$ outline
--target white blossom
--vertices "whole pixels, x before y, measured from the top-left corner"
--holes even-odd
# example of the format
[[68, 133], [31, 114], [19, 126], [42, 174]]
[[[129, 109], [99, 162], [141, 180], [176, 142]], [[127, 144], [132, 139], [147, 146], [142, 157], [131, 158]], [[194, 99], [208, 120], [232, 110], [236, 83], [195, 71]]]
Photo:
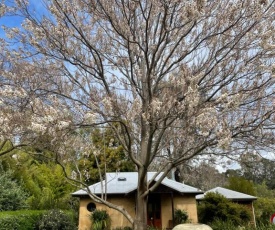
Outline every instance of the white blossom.
[[84, 121], [88, 123], [94, 123], [96, 121], [97, 117], [98, 116], [94, 113], [90, 112], [86, 112], [84, 115]]
[[47, 129], [48, 128], [43, 125], [43, 124], [32, 122], [31, 124], [31, 128], [30, 126], [31, 130], [33, 130], [35, 132], [39, 133], [44, 134]]
[[[267, 150], [274, 149], [274, 99], [275, 92], [274, 63], [274, 2], [261, 0], [211, 1], [200, 0], [188, 1], [171, 0], [125, 1], [105, 0], [88, 2], [75, 0], [45, 1], [45, 13], [42, 17], [25, 5], [23, 0], [18, 0], [16, 6], [0, 5], [0, 15], [6, 13], [20, 15], [24, 20], [21, 28], [5, 28], [7, 39], [0, 39], [1, 50], [0, 59], [0, 139], [20, 140], [24, 145], [44, 145], [40, 141], [46, 139], [46, 147], [62, 159], [68, 156], [67, 162], [78, 161], [70, 154], [75, 153], [98, 156], [100, 152], [90, 153], [93, 149], [89, 132], [96, 128], [111, 128], [127, 157], [133, 161], [139, 173], [151, 168], [161, 169], [168, 173], [172, 166], [183, 163], [187, 160], [214, 152], [218, 155], [228, 153], [239, 154], [246, 149], [256, 149]], [[137, 193], [137, 200], [149, 191], [154, 185], [140, 186], [142, 195]], [[89, 171], [84, 171], [84, 178], [89, 179]], [[141, 214], [142, 207], [137, 207], [137, 215]], [[121, 211], [127, 216], [126, 210]], [[140, 183], [147, 184], [141, 179]]]

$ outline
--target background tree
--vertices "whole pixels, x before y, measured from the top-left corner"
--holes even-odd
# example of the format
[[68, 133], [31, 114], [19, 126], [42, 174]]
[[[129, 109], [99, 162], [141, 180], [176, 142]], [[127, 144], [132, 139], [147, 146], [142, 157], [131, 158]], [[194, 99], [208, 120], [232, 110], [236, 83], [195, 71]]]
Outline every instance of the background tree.
[[20, 182], [16, 181], [13, 176], [13, 172], [9, 170], [10, 171], [3, 171], [3, 170], [0, 164], [0, 173], [1, 171], [0, 178], [0, 211], [7, 211], [7, 210], [11, 211], [23, 209], [27, 208], [26, 199], [28, 196], [28, 194], [20, 184]]
[[[1, 141], [11, 140], [12, 146], [39, 143], [55, 155], [55, 162], [65, 163], [64, 158], [76, 162], [79, 152], [85, 153], [90, 151], [92, 144], [82, 132], [83, 128], [90, 130], [98, 126], [112, 129], [124, 150], [138, 170], [138, 184], [136, 204], [136, 216], [132, 217], [123, 209], [90, 193], [91, 198], [123, 213], [133, 225], [135, 229], [146, 229], [147, 209], [147, 196], [173, 168], [196, 156], [207, 155], [226, 156], [235, 159], [244, 151], [257, 149], [271, 152], [274, 148], [274, 64], [274, 26], [273, 22], [274, 2], [258, 0], [214, 1], [141, 0], [136, 1], [98, 0], [74, 0], [66, 1], [56, 0], [44, 1], [45, 8], [35, 11], [22, 0], [9, 7], [1, 3], [1, 13], [21, 15], [24, 20], [20, 28], [6, 28], [7, 36], [12, 45], [1, 39], [2, 54], [1, 69], [0, 114], [1, 128], [0, 133]], [[157, 183], [147, 182], [146, 173], [156, 164], [160, 166], [158, 170], [164, 172]], [[47, 143], [37, 141], [41, 135], [46, 137]]]
[[198, 163], [196, 161], [196, 165], [184, 164], [180, 166], [181, 171], [182, 181], [185, 183], [201, 189], [201, 190], [206, 191], [218, 186], [221, 187], [225, 186], [227, 183], [227, 176], [224, 174], [218, 171], [215, 164], [211, 164], [210, 160], [204, 162]]
[[256, 195], [256, 193], [253, 182], [249, 181], [242, 177], [229, 177], [228, 180], [228, 185], [226, 187], [232, 190], [247, 194], [254, 196]]
[[86, 177], [85, 179], [87, 184], [92, 184], [98, 182], [100, 179], [101, 172], [103, 175], [107, 172], [116, 172], [114, 171], [123, 172], [131, 172], [136, 170], [133, 163], [125, 153], [123, 147], [116, 138], [114, 134], [110, 128], [108, 129], [102, 129], [104, 130], [97, 129], [93, 130], [91, 134], [91, 142], [93, 143], [93, 147], [88, 154], [84, 154], [80, 157], [79, 161], [79, 169], [86, 172]]
[[[13, 180], [13, 183], [23, 190], [28, 196], [24, 196], [22, 197], [24, 204], [28, 209], [35, 210], [58, 209], [56, 208], [67, 210], [74, 209], [78, 203], [69, 195], [77, 188], [70, 184], [66, 179], [62, 168], [50, 161], [46, 163], [48, 159], [42, 156], [33, 155], [20, 151], [16, 151], [12, 154], [7, 155], [1, 159], [2, 170], [5, 175], [10, 177], [9, 180]], [[69, 175], [72, 170], [69, 167], [66, 169]], [[18, 194], [14, 199], [15, 204], [17, 201], [16, 197], [20, 196], [19, 191]], [[18, 209], [22, 208], [20, 204], [18, 204]], [[11, 197], [14, 193], [10, 193]]]
[[272, 190], [268, 188], [265, 182], [260, 183], [262, 184], [255, 184], [256, 195], [260, 197], [273, 198], [275, 197], [275, 190]]
[[246, 179], [251, 180], [255, 183], [259, 184], [265, 181], [267, 186], [271, 189], [275, 189], [275, 183], [273, 175], [274, 175], [275, 171], [275, 162], [273, 158], [269, 159], [267, 158], [261, 157], [261, 155], [257, 153], [247, 153], [243, 155], [242, 155], [240, 163], [242, 170], [242, 174]]

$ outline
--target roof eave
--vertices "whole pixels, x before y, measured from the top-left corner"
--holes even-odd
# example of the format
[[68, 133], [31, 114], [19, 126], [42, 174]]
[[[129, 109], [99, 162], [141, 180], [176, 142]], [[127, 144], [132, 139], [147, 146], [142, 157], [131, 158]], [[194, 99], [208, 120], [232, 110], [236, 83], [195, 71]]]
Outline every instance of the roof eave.
[[228, 198], [229, 200], [236, 201], [250, 201], [257, 200], [257, 198]]
[[[233, 201], [252, 201], [257, 200], [256, 196], [255, 198], [227, 198], [226, 196], [226, 199]], [[200, 198], [196, 198], [197, 201], [202, 201], [206, 198], [202, 197]]]
[[199, 195], [204, 193], [199, 191], [197, 192], [193, 191], [195, 192], [182, 192], [182, 191], [179, 193], [186, 194], [192, 194]]

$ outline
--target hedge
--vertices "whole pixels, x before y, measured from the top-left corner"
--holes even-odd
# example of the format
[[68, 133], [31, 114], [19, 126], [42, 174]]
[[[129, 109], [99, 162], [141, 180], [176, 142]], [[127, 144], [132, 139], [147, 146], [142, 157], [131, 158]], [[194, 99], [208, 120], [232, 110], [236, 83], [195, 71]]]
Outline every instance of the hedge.
[[46, 211], [36, 210], [19, 210], [17, 211], [6, 211], [0, 212], [0, 230], [8, 230], [6, 229], [13, 230], [34, 230], [37, 223], [42, 217], [43, 215]]
[[[19, 210], [17, 211], [6, 211], [0, 212], [0, 230], [39, 230], [50, 229], [67, 230], [76, 229], [72, 212], [67, 211], [55, 210]], [[49, 224], [48, 218], [54, 219], [54, 226], [45, 226], [45, 222]]]

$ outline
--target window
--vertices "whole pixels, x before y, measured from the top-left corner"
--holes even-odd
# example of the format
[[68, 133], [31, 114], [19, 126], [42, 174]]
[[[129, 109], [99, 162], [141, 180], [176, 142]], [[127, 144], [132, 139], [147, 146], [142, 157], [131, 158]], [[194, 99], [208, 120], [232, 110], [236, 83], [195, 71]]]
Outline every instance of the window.
[[96, 207], [95, 203], [91, 202], [87, 205], [87, 210], [91, 212], [93, 212], [96, 208]]

